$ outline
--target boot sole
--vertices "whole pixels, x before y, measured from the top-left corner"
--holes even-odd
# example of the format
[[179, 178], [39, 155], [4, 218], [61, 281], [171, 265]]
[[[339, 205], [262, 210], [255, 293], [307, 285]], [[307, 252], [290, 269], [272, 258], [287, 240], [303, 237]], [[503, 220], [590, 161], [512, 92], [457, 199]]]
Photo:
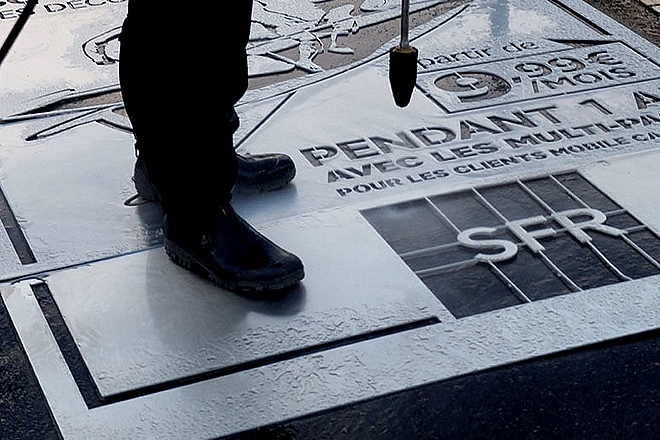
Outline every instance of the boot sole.
[[233, 292], [242, 293], [273, 291], [281, 290], [299, 283], [304, 277], [304, 268], [282, 277], [273, 280], [261, 281], [228, 281], [221, 278], [204, 264], [191, 254], [175, 244], [171, 241], [165, 238], [165, 250], [169, 258], [176, 264], [194, 273], [204, 276], [220, 287]]

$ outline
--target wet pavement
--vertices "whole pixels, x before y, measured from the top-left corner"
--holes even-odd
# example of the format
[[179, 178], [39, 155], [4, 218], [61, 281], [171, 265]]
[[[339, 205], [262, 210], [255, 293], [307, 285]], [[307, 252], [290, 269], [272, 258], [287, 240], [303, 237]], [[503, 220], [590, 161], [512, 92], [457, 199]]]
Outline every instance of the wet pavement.
[[[235, 208], [261, 231], [304, 259], [307, 276], [301, 285], [268, 298], [234, 295], [171, 264], [162, 249], [159, 206], [136, 199], [132, 185], [133, 140], [117, 82], [118, 37], [126, 2], [42, 2], [0, 72], [0, 322], [0, 438], [216, 438], [221, 436], [295, 438], [616, 437], [651, 438], [659, 428], [660, 220], [655, 180], [660, 158], [660, 53], [655, 11], [639, 3], [611, 2], [565, 0], [413, 1], [412, 44], [419, 49], [418, 78], [410, 105], [402, 110], [393, 103], [387, 75], [387, 52], [396, 42], [399, 3], [392, 1], [256, 2], [250, 45], [251, 87], [237, 108], [243, 122], [234, 140], [241, 153], [284, 152], [292, 156], [299, 170], [293, 184], [278, 192], [235, 196]], [[18, 13], [15, 2], [0, 2], [0, 38], [4, 38]], [[172, 108], [172, 127], [183, 109]], [[165, 69], [171, 60], [153, 60]]]

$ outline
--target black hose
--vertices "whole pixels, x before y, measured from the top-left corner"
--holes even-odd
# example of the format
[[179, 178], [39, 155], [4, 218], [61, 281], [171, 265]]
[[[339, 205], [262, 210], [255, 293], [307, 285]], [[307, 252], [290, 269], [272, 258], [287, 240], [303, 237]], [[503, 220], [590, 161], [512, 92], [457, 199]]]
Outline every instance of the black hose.
[[0, 49], [0, 65], [1, 65], [13, 44], [22, 30], [29, 17], [32, 13], [38, 2], [38, 0], [28, 0], [21, 14], [17, 20], [8, 36]]

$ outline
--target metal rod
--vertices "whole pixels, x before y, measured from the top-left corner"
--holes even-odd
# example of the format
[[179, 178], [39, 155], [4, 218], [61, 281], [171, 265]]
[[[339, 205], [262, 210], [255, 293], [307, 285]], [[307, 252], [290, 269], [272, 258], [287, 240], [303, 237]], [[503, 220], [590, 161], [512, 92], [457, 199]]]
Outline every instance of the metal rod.
[[401, 36], [400, 47], [405, 48], [409, 47], [409, 16], [410, 0], [402, 0], [401, 19]]

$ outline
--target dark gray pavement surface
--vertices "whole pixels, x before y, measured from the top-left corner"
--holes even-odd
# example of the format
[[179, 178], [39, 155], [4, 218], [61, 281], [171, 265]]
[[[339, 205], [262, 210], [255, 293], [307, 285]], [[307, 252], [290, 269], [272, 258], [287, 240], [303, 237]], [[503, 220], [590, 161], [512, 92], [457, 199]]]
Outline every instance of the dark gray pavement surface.
[[657, 45], [660, 44], [660, 8], [648, 6], [653, 3], [658, 3], [651, 0], [586, 0], [584, 1], [642, 36]]

